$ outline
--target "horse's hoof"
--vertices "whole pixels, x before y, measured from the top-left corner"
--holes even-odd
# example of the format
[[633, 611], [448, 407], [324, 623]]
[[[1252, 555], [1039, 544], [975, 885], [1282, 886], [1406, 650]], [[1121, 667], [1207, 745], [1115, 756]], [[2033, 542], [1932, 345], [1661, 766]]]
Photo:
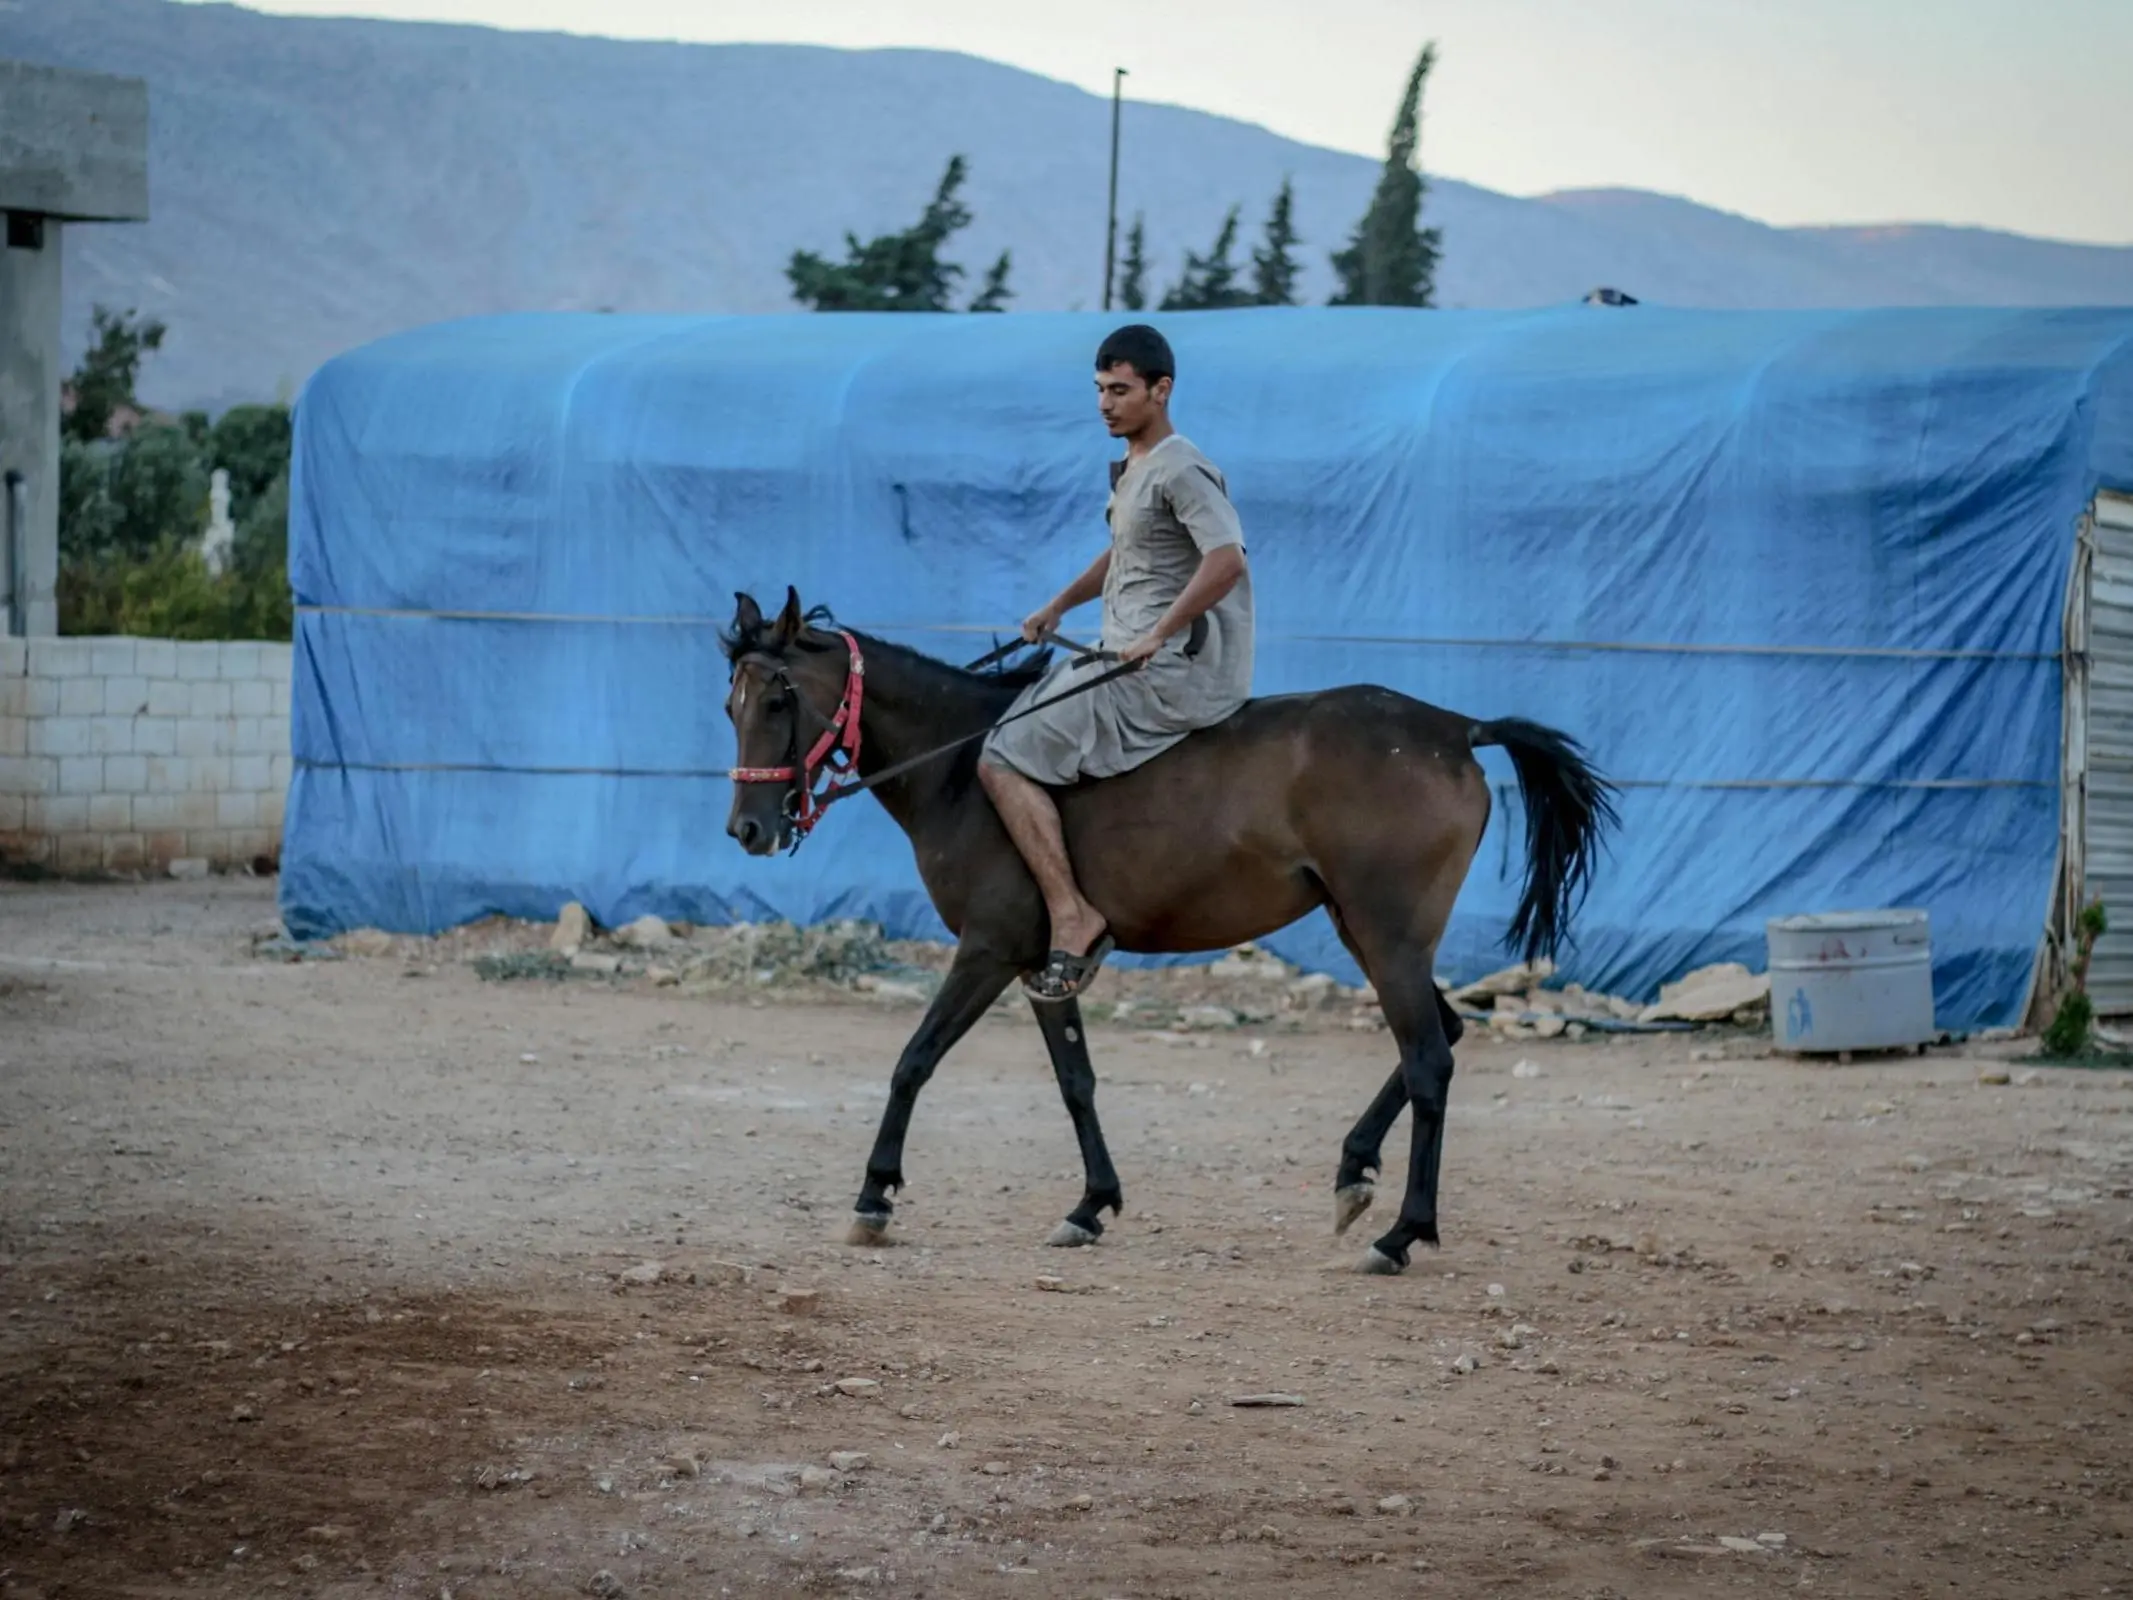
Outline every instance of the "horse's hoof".
[[1356, 1268], [1359, 1273], [1366, 1275], [1389, 1276], [1400, 1275], [1405, 1269], [1400, 1263], [1372, 1245], [1367, 1249]]
[[1098, 1240], [1098, 1234], [1070, 1220], [1063, 1220], [1053, 1231], [1047, 1239], [1048, 1246], [1056, 1248], [1076, 1248], [1094, 1245]]
[[1337, 1189], [1336, 1194], [1335, 1225], [1336, 1236], [1345, 1233], [1350, 1226], [1370, 1208], [1374, 1200], [1374, 1183], [1368, 1179]]
[[844, 1242], [852, 1246], [876, 1248], [888, 1246], [895, 1242], [889, 1235], [889, 1216], [860, 1214], [852, 1221]]

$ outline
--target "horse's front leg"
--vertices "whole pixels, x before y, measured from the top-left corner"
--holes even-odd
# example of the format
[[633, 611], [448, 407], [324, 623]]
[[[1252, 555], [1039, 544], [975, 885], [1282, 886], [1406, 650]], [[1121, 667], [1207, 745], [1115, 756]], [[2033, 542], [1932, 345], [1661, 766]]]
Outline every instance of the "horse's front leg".
[[1104, 1140], [1095, 1105], [1095, 1079], [1078, 1002], [1070, 999], [1062, 1003], [1032, 1002], [1081, 1151], [1085, 1170], [1085, 1192], [1079, 1204], [1047, 1239], [1054, 1247], [1077, 1247], [1095, 1243], [1103, 1231], [1102, 1212], [1108, 1208], [1116, 1216], [1122, 1212], [1122, 1192]]
[[961, 944], [945, 980], [897, 1063], [877, 1139], [869, 1158], [848, 1241], [861, 1246], [882, 1244], [894, 1209], [889, 1194], [905, 1186], [902, 1170], [903, 1148], [916, 1098], [940, 1061], [985, 1012], [1015, 976], [1015, 966], [992, 952]]

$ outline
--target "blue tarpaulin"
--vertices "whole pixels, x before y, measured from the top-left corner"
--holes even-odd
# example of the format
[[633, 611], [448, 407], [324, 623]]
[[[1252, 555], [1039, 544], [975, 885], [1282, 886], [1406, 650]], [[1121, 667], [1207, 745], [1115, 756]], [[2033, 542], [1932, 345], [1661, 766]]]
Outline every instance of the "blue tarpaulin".
[[[1571, 732], [1623, 787], [1622, 820], [1562, 962], [1567, 977], [1632, 997], [1707, 961], [1762, 963], [1769, 915], [1892, 905], [1930, 911], [1942, 1025], [2008, 1023], [2022, 1003], [2053, 887], [2060, 802], [2062, 613], [2077, 520], [2099, 486], [2133, 490], [2133, 311], [1688, 312], [1581, 307], [1526, 313], [1294, 310], [1159, 316], [1181, 363], [1174, 416], [1229, 476], [1256, 574], [1260, 693], [1372, 680], [1480, 718], [1523, 715]], [[718, 634], [742, 588], [773, 605], [789, 583], [851, 624], [956, 661], [973, 656], [1086, 565], [1101, 546], [1109, 441], [1095, 416], [1091, 357], [1110, 320], [1086, 315], [683, 317], [529, 315], [454, 322], [375, 342], [325, 364], [297, 404], [290, 571], [299, 607], [282, 910], [300, 937], [364, 926], [431, 932], [491, 913], [547, 918], [573, 898], [610, 926], [650, 911], [679, 920], [878, 918], [894, 936], [942, 935], [899, 832], [872, 801], [837, 808], [796, 857], [754, 861], [724, 836], [731, 743]], [[1522, 866], [1522, 822], [1508, 761], [1486, 751], [1499, 802], [1439, 962], [1455, 978], [1497, 965]], [[1266, 942], [1292, 961], [1354, 977], [1322, 913]]]

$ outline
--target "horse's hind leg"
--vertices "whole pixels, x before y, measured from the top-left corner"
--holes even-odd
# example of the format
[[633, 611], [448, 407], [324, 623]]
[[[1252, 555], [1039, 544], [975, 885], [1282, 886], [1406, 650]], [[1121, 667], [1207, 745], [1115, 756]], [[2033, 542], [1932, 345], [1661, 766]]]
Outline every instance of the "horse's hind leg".
[[864, 1245], [883, 1243], [893, 1210], [890, 1194], [904, 1186], [901, 1157], [915, 1101], [941, 1059], [983, 1014], [1014, 977], [1014, 964], [966, 945], [960, 946], [942, 986], [901, 1055], [894, 1072], [880, 1130], [870, 1156], [847, 1242]]
[[1095, 1076], [1087, 1048], [1086, 1035], [1077, 1001], [1031, 1004], [1044, 1037], [1066, 1107], [1073, 1123], [1085, 1166], [1085, 1193], [1080, 1203], [1048, 1238], [1049, 1245], [1071, 1247], [1093, 1244], [1103, 1232], [1102, 1212], [1108, 1207], [1115, 1216], [1122, 1211], [1122, 1192], [1102, 1134], [1095, 1106]]
[[[1382, 1143], [1410, 1099], [1404, 1065], [1398, 1066], [1343, 1141], [1336, 1179], [1335, 1232], [1342, 1235], [1373, 1204], [1375, 1193], [1374, 1175], [1382, 1168]], [[1456, 1044], [1463, 1032], [1464, 1022], [1431, 978], [1435, 1004], [1448, 1044]], [[1336, 907], [1328, 907], [1334, 926], [1357, 963], [1375, 983], [1362, 948], [1354, 941]]]
[[1361, 1268], [1367, 1272], [1396, 1273], [1408, 1266], [1410, 1245], [1418, 1240], [1433, 1245], [1439, 1243], [1437, 1205], [1444, 1122], [1454, 1063], [1426, 958], [1380, 987], [1380, 996], [1401, 1050], [1400, 1076], [1413, 1114], [1409, 1171], [1399, 1219], [1367, 1252]]

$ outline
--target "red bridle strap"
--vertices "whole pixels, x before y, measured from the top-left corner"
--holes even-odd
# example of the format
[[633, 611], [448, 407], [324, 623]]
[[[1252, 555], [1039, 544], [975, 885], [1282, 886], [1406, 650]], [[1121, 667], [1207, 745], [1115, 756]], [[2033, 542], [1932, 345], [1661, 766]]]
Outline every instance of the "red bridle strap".
[[[799, 782], [798, 808], [793, 818], [795, 844], [811, 830], [828, 801], [841, 785], [856, 781], [861, 746], [865, 663], [858, 642], [849, 632], [839, 631], [848, 648], [847, 678], [835, 712], [799, 766], [730, 768], [728, 778], [737, 783]], [[828, 781], [819, 794], [816, 789], [817, 776], [827, 773]]]

